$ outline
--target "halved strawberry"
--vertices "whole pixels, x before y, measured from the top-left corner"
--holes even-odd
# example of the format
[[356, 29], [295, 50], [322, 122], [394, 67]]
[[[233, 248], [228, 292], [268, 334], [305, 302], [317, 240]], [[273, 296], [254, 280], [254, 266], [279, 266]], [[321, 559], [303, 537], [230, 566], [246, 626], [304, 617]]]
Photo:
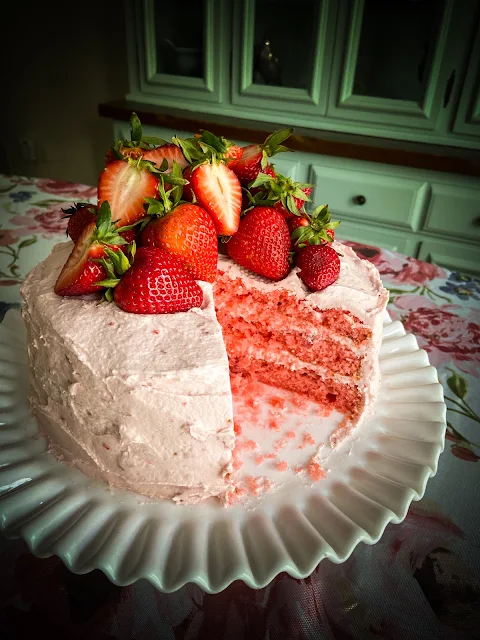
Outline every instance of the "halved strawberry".
[[149, 169], [148, 163], [141, 160], [120, 160], [114, 161], [104, 168], [100, 175], [98, 185], [98, 203], [100, 207], [105, 200], [109, 202], [114, 222], [117, 227], [129, 226], [145, 216], [144, 204], [146, 198], [155, 198], [158, 194], [157, 189], [159, 180]]
[[54, 289], [55, 293], [64, 296], [78, 296], [94, 293], [102, 289], [101, 281], [108, 276], [105, 259], [109, 250], [118, 250], [121, 245], [125, 245], [126, 241], [118, 234], [111, 220], [110, 206], [105, 201], [100, 208], [95, 220], [86, 225], [58, 277]]
[[[153, 162], [158, 170], [162, 167], [162, 170], [168, 172], [172, 170], [174, 160], [178, 163], [182, 169], [186, 168], [189, 164], [179, 147], [172, 143], [169, 143], [151, 150], [146, 151], [143, 155], [143, 159]], [[162, 163], [166, 160], [167, 164], [166, 168], [163, 168]]]
[[95, 222], [91, 222], [84, 229], [73, 249], [58, 278], [54, 288], [55, 293], [62, 296], [79, 296], [94, 293], [102, 289], [97, 283], [105, 279], [107, 274], [105, 268], [97, 260], [105, 256], [104, 245], [97, 243], [93, 240], [96, 230], [96, 226]]
[[265, 169], [268, 164], [268, 158], [280, 152], [291, 151], [287, 147], [281, 144], [285, 140], [293, 133], [294, 129], [290, 128], [276, 131], [267, 137], [264, 143], [248, 145], [243, 148], [242, 156], [233, 168], [242, 185], [246, 185], [255, 180], [259, 172]]
[[105, 164], [107, 165], [117, 160], [124, 160], [130, 158], [134, 160], [141, 159], [146, 151], [153, 149], [157, 146], [166, 144], [166, 141], [160, 138], [151, 136], [143, 136], [142, 126], [137, 114], [133, 112], [130, 119], [130, 125], [131, 131], [130, 136], [130, 140], [116, 140], [107, 153], [105, 159]]
[[87, 224], [96, 221], [97, 206], [87, 203], [75, 203], [73, 206], [67, 209], [62, 209], [65, 214], [64, 218], [68, 218], [67, 230], [67, 234], [75, 244], [77, 242], [83, 230]]
[[200, 165], [193, 170], [190, 184], [197, 203], [205, 209], [212, 217], [219, 235], [231, 236], [237, 231], [240, 220], [240, 215], [242, 203], [242, 193], [241, 186], [235, 174], [223, 163], [215, 162]]
[[140, 314], [160, 314], [181, 312], [186, 311], [194, 307], [200, 307], [203, 301], [203, 291], [184, 267], [177, 257], [160, 248], [154, 247], [140, 247], [137, 251], [133, 265], [123, 276], [114, 289], [114, 299], [116, 303], [123, 311]]

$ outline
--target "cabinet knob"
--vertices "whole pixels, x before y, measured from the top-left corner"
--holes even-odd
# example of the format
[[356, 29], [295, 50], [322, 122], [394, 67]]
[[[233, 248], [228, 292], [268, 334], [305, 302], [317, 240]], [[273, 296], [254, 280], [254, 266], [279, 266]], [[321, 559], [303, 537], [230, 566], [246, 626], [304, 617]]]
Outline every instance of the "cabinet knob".
[[472, 222], [474, 227], [480, 227], [480, 216], [476, 216], [478, 217], [474, 218]]
[[357, 195], [353, 197], [353, 200], [354, 204], [360, 205], [364, 205], [366, 201], [366, 200], [365, 196], [361, 195]]

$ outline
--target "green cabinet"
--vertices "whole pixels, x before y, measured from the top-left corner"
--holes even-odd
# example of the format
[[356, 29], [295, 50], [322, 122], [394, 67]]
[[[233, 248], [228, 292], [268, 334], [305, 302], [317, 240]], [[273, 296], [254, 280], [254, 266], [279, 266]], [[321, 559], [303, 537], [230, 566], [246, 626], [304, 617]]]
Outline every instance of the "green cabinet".
[[366, 135], [376, 137], [480, 149], [479, 36], [480, 0], [398, 0], [391, 2], [376, 0], [267, 0], [185, 0], [181, 3], [165, 3], [160, 0], [126, 0], [130, 83], [129, 100], [196, 112], [200, 111], [275, 125], [292, 125], [298, 128]]
[[204, 103], [208, 105], [225, 101], [225, 84], [223, 77], [229, 66], [230, 46], [225, 29], [227, 4], [217, 0], [202, 0], [195, 2], [188, 0], [181, 3], [166, 3], [161, 0], [144, 0], [126, 3], [127, 40], [129, 60], [129, 81], [132, 94], [139, 100], [172, 106]]
[[[314, 118], [326, 114], [329, 74], [334, 39], [328, 37], [335, 28], [336, 12], [332, 0], [322, 0], [315, 2], [308, 0], [297, 0], [293, 12], [291, 0], [245, 0], [234, 3], [232, 56], [231, 104], [250, 109], [256, 109], [259, 114], [266, 110], [289, 114], [294, 104], [297, 113]], [[293, 13], [295, 22], [302, 27], [297, 29], [292, 20]]]

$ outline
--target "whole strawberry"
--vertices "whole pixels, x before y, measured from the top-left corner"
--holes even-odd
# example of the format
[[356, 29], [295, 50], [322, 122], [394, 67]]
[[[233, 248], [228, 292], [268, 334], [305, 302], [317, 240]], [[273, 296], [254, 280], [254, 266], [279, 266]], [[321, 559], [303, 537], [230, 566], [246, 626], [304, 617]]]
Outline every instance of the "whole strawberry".
[[186, 270], [178, 258], [163, 249], [155, 247], [140, 247], [136, 253], [134, 262], [130, 269], [125, 273], [114, 289], [114, 299], [119, 308], [126, 312], [140, 314], [167, 314], [186, 311], [195, 307], [200, 307], [203, 301], [203, 293], [200, 287]]
[[290, 230], [292, 242], [292, 250], [298, 250], [309, 245], [329, 244], [335, 239], [335, 229], [340, 223], [331, 221], [331, 214], [327, 205], [321, 205], [315, 209], [311, 214], [304, 211], [288, 219], [288, 225]]
[[77, 242], [86, 226], [90, 223], [95, 221], [98, 208], [97, 206], [87, 203], [75, 203], [73, 206], [67, 209], [62, 209], [65, 214], [64, 218], [68, 218], [67, 229], [67, 234], [75, 244]]
[[340, 260], [338, 255], [332, 247], [327, 245], [310, 245], [302, 249], [297, 256], [296, 266], [300, 269], [297, 274], [307, 287], [313, 291], [319, 291], [334, 283], [338, 278], [340, 271]]
[[243, 152], [241, 157], [235, 165], [233, 169], [242, 185], [245, 186], [256, 179], [259, 173], [267, 168], [268, 162], [268, 158], [280, 152], [290, 151], [287, 147], [282, 144], [293, 132], [293, 128], [277, 130], [267, 137], [264, 143], [260, 144], [254, 144], [243, 147]]
[[290, 270], [289, 256], [290, 244], [290, 235], [286, 221], [282, 214], [272, 207], [254, 207], [241, 219], [238, 231], [227, 243], [227, 251], [232, 260], [253, 272], [276, 281], [284, 279]]
[[152, 246], [159, 247], [178, 257], [187, 270], [195, 279], [213, 282], [216, 276], [218, 253], [217, 230], [211, 217], [202, 207], [192, 204], [185, 203], [175, 206], [162, 217], [154, 218], [147, 224], [141, 235], [141, 246]]

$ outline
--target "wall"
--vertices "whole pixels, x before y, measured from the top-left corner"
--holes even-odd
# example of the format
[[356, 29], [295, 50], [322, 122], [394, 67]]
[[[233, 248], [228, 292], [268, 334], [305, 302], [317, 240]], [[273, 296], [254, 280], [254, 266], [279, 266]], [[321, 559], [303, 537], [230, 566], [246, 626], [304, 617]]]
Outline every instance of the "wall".
[[[0, 171], [17, 174], [96, 184], [105, 153], [112, 143], [113, 129], [111, 121], [98, 117], [98, 103], [123, 98], [128, 91], [128, 83], [123, 6], [122, 2], [83, 0], [79, 3], [63, 4], [69, 9], [52, 8], [52, 3], [12, 3], [6, 12], [2, 9], [0, 48], [1, 91], [0, 102], [2, 113], [0, 120]], [[35, 141], [38, 158], [36, 162], [25, 160], [22, 156], [20, 141], [23, 137]]]

